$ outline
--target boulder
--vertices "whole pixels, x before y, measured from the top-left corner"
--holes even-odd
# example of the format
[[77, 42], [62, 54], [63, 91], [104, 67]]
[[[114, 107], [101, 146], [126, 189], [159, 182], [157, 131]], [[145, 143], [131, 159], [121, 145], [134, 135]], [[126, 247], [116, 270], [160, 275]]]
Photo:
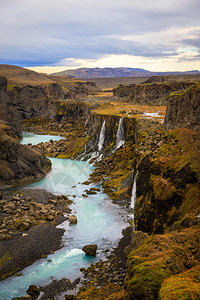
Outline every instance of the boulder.
[[84, 251], [86, 255], [95, 256], [97, 251], [97, 245], [95, 244], [91, 245], [87, 245], [82, 248], [82, 251]]
[[69, 219], [70, 224], [77, 224], [77, 217], [75, 215], [71, 215], [70, 214]]
[[30, 285], [27, 291], [27, 295], [28, 293], [31, 297], [36, 298], [39, 296], [40, 292], [39, 286], [38, 288], [36, 285]]

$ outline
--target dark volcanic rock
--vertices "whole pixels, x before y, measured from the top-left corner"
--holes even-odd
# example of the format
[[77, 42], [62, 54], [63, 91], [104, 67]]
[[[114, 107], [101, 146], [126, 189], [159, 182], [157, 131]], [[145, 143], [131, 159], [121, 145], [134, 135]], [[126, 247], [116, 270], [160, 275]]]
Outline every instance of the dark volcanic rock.
[[28, 293], [31, 297], [36, 298], [39, 296], [40, 292], [39, 286], [38, 288], [36, 285], [30, 285], [27, 291], [27, 295]]
[[20, 144], [18, 139], [21, 135], [20, 119], [17, 111], [12, 99], [8, 96], [7, 91], [7, 81], [5, 77], [0, 77], [0, 103], [1, 101], [0, 110], [0, 162], [1, 166], [0, 171], [0, 187], [3, 188], [7, 185], [11, 186], [17, 184], [30, 180], [33, 180], [42, 176], [49, 170], [51, 165], [49, 161], [45, 157], [44, 153], [31, 149], [26, 146]]
[[97, 245], [95, 244], [93, 245], [87, 245], [82, 248], [82, 250], [87, 254], [85, 255], [95, 256], [96, 254], [97, 249]]
[[167, 98], [172, 92], [177, 91], [182, 91], [190, 87], [194, 82], [174, 82], [166, 83], [168, 82], [160, 83], [152, 82], [154, 83], [142, 84], [137, 85], [133, 84], [128, 86], [120, 86], [115, 89], [114, 88], [113, 95], [115, 96], [134, 103], [144, 104], [157, 105], [166, 105], [167, 101]]
[[0, 120], [2, 120], [9, 124], [11, 127], [14, 133], [19, 137], [23, 136], [22, 135], [21, 130], [20, 119], [18, 115], [17, 111], [10, 97], [8, 96], [7, 91], [7, 79], [4, 77], [0, 77]]
[[55, 111], [55, 101], [59, 99], [63, 99], [64, 97], [61, 86], [57, 83], [53, 83], [46, 86], [42, 85], [33, 86], [29, 85], [22, 87], [14, 87], [12, 91], [10, 92], [10, 96], [14, 104], [21, 119], [33, 118], [39, 116], [52, 115]]
[[199, 83], [195, 85], [194, 85], [185, 92], [180, 94], [175, 94], [171, 95], [168, 99], [164, 124], [165, 130], [169, 130], [177, 128], [183, 128], [181, 127], [197, 130], [199, 130], [200, 126], [200, 117], [199, 119], [200, 113], [200, 85]]
[[25, 145], [21, 145], [18, 140], [14, 138], [10, 126], [0, 122], [0, 162], [1, 166], [0, 171], [0, 187], [3, 188], [7, 186], [10, 186], [25, 182], [34, 180], [43, 176], [50, 170], [51, 166], [50, 161], [46, 158], [44, 153], [37, 150], [31, 149]]

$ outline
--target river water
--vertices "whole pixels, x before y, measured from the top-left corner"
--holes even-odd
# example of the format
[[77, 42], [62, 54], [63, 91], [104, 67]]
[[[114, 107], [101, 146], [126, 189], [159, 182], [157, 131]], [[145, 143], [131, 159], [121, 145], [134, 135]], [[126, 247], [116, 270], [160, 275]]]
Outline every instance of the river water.
[[[119, 240], [122, 236], [122, 230], [128, 226], [127, 211], [113, 204], [106, 194], [104, 194], [100, 185], [90, 184], [89, 186], [81, 183], [87, 180], [94, 167], [87, 162], [64, 159], [51, 158], [52, 166], [52, 171], [43, 179], [28, 186], [28, 188], [42, 188], [47, 190], [56, 194], [65, 194], [74, 202], [71, 206], [73, 214], [77, 216], [79, 222], [75, 225], [71, 225], [66, 221], [58, 226], [65, 229], [65, 233], [62, 240], [63, 248], [57, 251], [53, 254], [44, 259], [39, 260], [32, 265], [22, 270], [22, 276], [19, 277], [15, 276], [0, 282], [0, 300], [8, 300], [14, 297], [24, 295], [29, 285], [34, 284], [42, 286], [51, 282], [51, 280], [58, 279], [65, 277], [73, 280], [77, 278], [81, 275], [80, 270], [81, 267], [87, 268], [92, 263], [96, 263], [101, 259], [105, 259], [104, 250], [111, 249], [116, 246]], [[98, 249], [96, 257], [87, 257], [81, 249], [85, 244], [98, 244]], [[85, 199], [82, 195], [86, 190], [92, 187], [98, 187], [102, 190], [95, 195], [90, 195]], [[47, 136], [35, 136], [35, 141], [33, 135], [31, 144], [43, 141]], [[29, 143], [24, 136], [23, 143]], [[49, 139], [53, 138], [49, 135]]]

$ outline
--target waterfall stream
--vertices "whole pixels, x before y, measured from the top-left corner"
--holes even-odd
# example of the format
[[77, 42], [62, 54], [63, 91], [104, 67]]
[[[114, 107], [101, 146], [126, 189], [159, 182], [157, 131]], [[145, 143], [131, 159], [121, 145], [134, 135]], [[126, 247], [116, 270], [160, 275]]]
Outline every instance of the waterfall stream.
[[125, 142], [125, 137], [123, 123], [124, 118], [120, 118], [120, 119], [117, 132], [116, 137], [116, 149], [121, 148], [119, 147], [124, 146]]
[[104, 120], [100, 133], [98, 144], [98, 151], [101, 151], [103, 148], [105, 137], [106, 126], [104, 125], [106, 124], [105, 120]]
[[134, 209], [135, 203], [137, 198], [136, 195], [136, 181], [138, 173], [136, 173], [135, 177], [134, 175], [134, 180], [132, 190], [132, 194], [131, 199], [130, 208]]

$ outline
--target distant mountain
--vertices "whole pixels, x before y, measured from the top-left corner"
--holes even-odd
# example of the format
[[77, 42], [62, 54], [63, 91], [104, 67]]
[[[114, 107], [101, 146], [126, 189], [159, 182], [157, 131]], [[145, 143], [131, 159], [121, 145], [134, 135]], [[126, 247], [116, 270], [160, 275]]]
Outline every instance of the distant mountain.
[[115, 77], [141, 77], [157, 75], [174, 75], [195, 74], [200, 74], [200, 71], [196, 70], [194, 70], [186, 72], [153, 72], [146, 70], [138, 68], [78, 68], [80, 69], [71, 70], [67, 70], [60, 72], [51, 74], [51, 75], [62, 76], [73, 76], [77, 78], [94, 78]]

